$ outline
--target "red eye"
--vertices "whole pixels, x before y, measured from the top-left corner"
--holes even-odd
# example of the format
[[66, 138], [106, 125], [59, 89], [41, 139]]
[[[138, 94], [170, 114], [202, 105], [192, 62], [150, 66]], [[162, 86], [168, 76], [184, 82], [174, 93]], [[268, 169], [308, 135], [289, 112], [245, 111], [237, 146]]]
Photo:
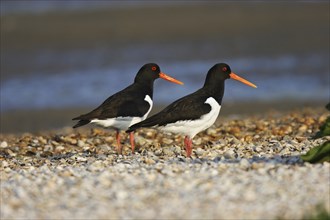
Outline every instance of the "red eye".
[[228, 71], [227, 70], [227, 67], [223, 67], [222, 70], [224, 72]]
[[154, 65], [151, 69], [153, 70], [151, 71], [155, 71], [157, 69]]

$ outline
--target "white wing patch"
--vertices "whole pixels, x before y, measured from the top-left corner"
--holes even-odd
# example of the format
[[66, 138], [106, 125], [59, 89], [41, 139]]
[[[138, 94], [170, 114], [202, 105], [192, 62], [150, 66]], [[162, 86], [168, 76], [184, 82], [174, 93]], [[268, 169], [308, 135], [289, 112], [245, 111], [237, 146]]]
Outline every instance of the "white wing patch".
[[146, 95], [144, 99], [145, 101], [149, 103], [150, 107], [146, 114], [143, 116], [141, 121], [146, 119], [151, 110], [153, 106], [153, 102], [150, 96], [148, 95]]
[[141, 117], [121, 117], [105, 119], [106, 120], [95, 119], [91, 120], [91, 123], [93, 123], [102, 127], [108, 128], [112, 128], [122, 130], [126, 130], [131, 126], [146, 119], [151, 110], [153, 106], [153, 102], [150, 96], [148, 95], [146, 95], [144, 99], [145, 101], [149, 103], [150, 106], [147, 112]]
[[201, 118], [194, 120], [190, 120], [178, 121], [174, 123], [167, 124], [166, 126], [161, 126], [160, 129], [164, 131], [186, 135], [192, 138], [198, 133], [208, 128], [213, 125], [217, 118], [219, 114], [221, 107], [215, 99], [211, 97], [209, 97], [204, 103], [208, 104], [212, 107], [210, 112], [206, 114], [201, 116]]

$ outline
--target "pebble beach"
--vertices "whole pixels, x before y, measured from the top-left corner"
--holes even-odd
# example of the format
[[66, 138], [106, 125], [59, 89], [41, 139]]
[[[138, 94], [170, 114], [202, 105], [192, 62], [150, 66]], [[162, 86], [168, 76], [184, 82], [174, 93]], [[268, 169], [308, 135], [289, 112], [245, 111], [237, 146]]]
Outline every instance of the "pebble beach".
[[191, 158], [186, 158], [183, 146], [183, 137], [179, 135], [166, 134], [153, 129], [142, 129], [135, 133], [137, 150], [132, 156], [127, 135], [122, 131], [123, 155], [116, 155], [115, 132], [91, 127], [75, 130], [68, 127], [54, 131], [47, 131], [30, 134], [0, 134], [1, 219], [153, 219], [302, 219], [314, 214], [320, 206], [330, 213], [330, 164], [326, 162], [317, 164], [304, 163], [299, 157], [310, 149], [330, 139], [326, 137], [315, 139], [311, 138], [318, 130], [329, 114], [326, 110], [309, 108], [301, 110], [280, 113], [276, 112], [255, 116], [232, 116], [220, 117], [215, 125], [195, 137], [193, 141], [193, 152]]

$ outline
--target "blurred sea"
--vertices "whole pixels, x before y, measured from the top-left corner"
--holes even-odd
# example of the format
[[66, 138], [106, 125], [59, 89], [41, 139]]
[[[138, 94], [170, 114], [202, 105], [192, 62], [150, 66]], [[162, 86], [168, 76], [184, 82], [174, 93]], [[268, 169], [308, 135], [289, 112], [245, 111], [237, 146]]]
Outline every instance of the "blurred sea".
[[[180, 86], [159, 80], [155, 82], [154, 97], [155, 104], [167, 104], [200, 88], [203, 84], [207, 71], [216, 63], [227, 62], [235, 73], [256, 84], [259, 88], [253, 89], [233, 80], [226, 81], [225, 102], [245, 102], [281, 100], [281, 99], [324, 101], [329, 102], [329, 42], [309, 42], [307, 43], [322, 45], [323, 49], [317, 49], [302, 53], [283, 49], [282, 53], [277, 52], [272, 55], [271, 51], [276, 49], [276, 44], [272, 45], [278, 38], [269, 38], [267, 44], [256, 38], [256, 42], [245, 42], [245, 38], [252, 39], [259, 33], [250, 36], [248, 32], [246, 37], [233, 38], [229, 46], [228, 39], [222, 43], [216, 40], [211, 41], [198, 38], [186, 41], [170, 40], [150, 43], [130, 42], [124, 46], [114, 49], [110, 46], [89, 48], [76, 48], [61, 50], [38, 48], [29, 51], [16, 49], [14, 44], [11, 49], [3, 50], [0, 93], [1, 103], [1, 112], [5, 112], [20, 109], [36, 109], [98, 106], [107, 97], [131, 84], [137, 72], [142, 65], [149, 62], [155, 62], [160, 65], [162, 71], [184, 82], [185, 86]], [[100, 7], [122, 8], [142, 5], [131, 2], [121, 3], [117, 1], [69, 1], [22, 1], [20, 5], [9, 1], [1, 2], [1, 16], [9, 16], [22, 13], [30, 14], [72, 10], [76, 11]], [[269, 53], [255, 53], [250, 47], [258, 46], [258, 41], [263, 46], [268, 44], [271, 49]], [[226, 56], [224, 51], [229, 51], [234, 44], [234, 52], [240, 44], [246, 53], [236, 52]], [[321, 33], [329, 37], [329, 30], [317, 29]], [[15, 26], [16, 17], [5, 24]], [[296, 22], [298, 30], [304, 30], [304, 26], [299, 26], [301, 22]], [[154, 5], [176, 5], [176, 3], [167, 4], [161, 2]], [[304, 36], [294, 36], [297, 40], [304, 40]], [[23, 37], [20, 42], [29, 39]], [[3, 41], [1, 46], [5, 45], [7, 41]], [[248, 57], [245, 50], [250, 51]], [[10, 26], [7, 33], [11, 33]], [[271, 32], [266, 36], [273, 36]], [[142, 6], [147, 6], [145, 1]], [[285, 38], [280, 41], [286, 42]]]
[[[203, 60], [195, 59], [180, 61], [169, 61], [159, 58], [157, 59], [162, 71], [184, 82], [184, 86], [169, 83], [160, 79], [155, 82], [154, 97], [156, 104], [166, 104], [198, 89], [203, 85], [208, 69], [218, 62], [226, 62], [232, 67], [232, 71], [256, 84], [259, 88], [253, 89], [233, 80], [227, 80], [224, 101], [243, 101], [247, 102], [286, 99], [327, 101], [329, 97], [329, 64], [326, 57], [321, 54], [313, 54], [306, 56], [285, 55], [277, 57], [263, 57], [210, 60]], [[1, 111], [7, 111], [15, 109], [33, 109], [96, 106], [112, 94], [124, 88], [133, 82], [135, 75], [139, 69], [146, 61], [143, 54], [149, 52], [139, 50], [138, 59], [127, 64], [121, 62], [105, 67], [97, 64], [99, 53], [95, 52], [82, 51], [81, 54], [67, 54], [52, 56], [42, 55], [35, 65], [44, 65], [51, 60], [56, 60], [64, 65], [72, 65], [72, 59], [80, 59], [78, 63], [84, 63], [84, 68], [71, 69], [64, 72], [56, 72], [51, 74], [35, 73], [27, 77], [11, 78], [1, 82]], [[136, 53], [133, 48], [123, 52], [131, 55]], [[164, 54], [165, 49], [157, 48]], [[184, 49], [189, 53], [189, 48]]]

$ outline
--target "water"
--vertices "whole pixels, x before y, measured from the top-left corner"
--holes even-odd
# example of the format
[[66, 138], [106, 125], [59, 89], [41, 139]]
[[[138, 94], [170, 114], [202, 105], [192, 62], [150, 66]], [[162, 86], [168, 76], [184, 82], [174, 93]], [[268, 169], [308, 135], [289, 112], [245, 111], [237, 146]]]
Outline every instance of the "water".
[[[202, 7], [204, 22], [188, 24], [190, 20], [194, 21], [194, 8], [181, 7], [180, 11], [189, 10], [179, 16], [158, 16], [152, 24], [157, 28], [160, 23], [164, 34], [155, 36], [167, 36], [161, 39], [152, 38], [151, 42], [143, 37], [154, 36], [145, 33], [147, 29], [142, 25], [150, 21], [149, 17], [143, 17], [134, 33], [140, 37], [135, 40], [129, 37], [131, 32], [123, 32], [121, 27], [111, 15], [111, 10], [100, 18], [90, 18], [92, 25], [87, 22], [85, 34], [91, 38], [75, 41], [82, 36], [75, 36], [73, 31], [68, 34], [66, 28], [79, 26], [84, 21], [78, 13], [72, 17], [58, 16], [53, 24], [53, 16], [46, 16], [48, 11], [60, 11], [83, 10], [108, 7], [138, 7], [142, 15], [149, 11], [149, 2], [135, 3], [76, 1], [32, 1], [28, 3], [11, 1], [5, 1], [1, 3], [0, 17], [18, 13], [44, 13], [45, 23], [57, 26], [56, 35], [66, 37], [55, 40], [46, 33], [52, 33], [54, 26], [44, 27], [39, 34], [33, 35], [27, 30], [23, 32], [17, 31], [28, 27], [38, 31], [34, 19], [26, 17], [31, 23], [24, 23], [24, 18], [14, 17], [7, 20], [2, 27], [8, 37], [1, 53], [0, 111], [5, 112], [14, 110], [79, 107], [95, 107], [108, 97], [132, 83], [136, 73], [142, 65], [148, 62], [156, 62], [164, 72], [184, 82], [184, 87], [161, 80], [155, 81], [154, 98], [155, 104], [167, 104], [198, 89], [203, 85], [207, 71], [217, 62], [227, 62], [232, 68], [233, 72], [256, 84], [259, 88], [255, 89], [233, 80], [227, 80], [224, 101], [229, 102], [246, 102], [279, 100], [320, 101], [329, 102], [329, 45], [328, 40], [329, 32], [328, 11], [320, 10], [328, 5], [319, 4], [290, 4], [286, 5], [278, 4], [271, 5], [267, 3], [230, 5], [226, 4], [210, 5], [213, 10]], [[100, 36], [89, 31], [105, 19], [109, 19], [109, 27], [118, 27], [112, 31], [123, 34], [123, 42], [120, 35], [103, 42], [103, 35], [108, 33], [108, 28], [101, 29]], [[184, 20], [179, 29], [166, 25]], [[136, 21], [130, 18], [126, 28], [135, 28]], [[119, 21], [126, 21], [130, 17], [119, 13]], [[234, 23], [213, 22], [227, 19], [228, 15]], [[29, 41], [25, 34], [37, 37], [35, 41]], [[227, 7], [235, 12], [226, 14], [223, 9]], [[279, 23], [280, 12], [286, 23]], [[22, 46], [26, 39], [31, 45]], [[72, 24], [66, 27], [67, 18]], [[17, 49], [16, 44], [21, 45], [23, 49]], [[215, 34], [210, 38], [208, 32]], [[167, 4], [163, 2], [151, 5]], [[247, 30], [246, 25], [252, 25]], [[151, 31], [161, 31], [156, 28]], [[204, 30], [201, 35], [198, 30]], [[17, 39], [11, 42], [9, 38]], [[11, 35], [12, 31], [18, 35]], [[122, 42], [118, 46], [115, 42]], [[66, 49], [63, 45], [70, 45]], [[176, 4], [170, 1], [169, 5]], [[206, 28], [210, 24], [215, 25]], [[91, 44], [86, 46], [84, 42]]]
[[[71, 60], [66, 59], [70, 64], [73, 60], [90, 63], [86, 68], [72, 68], [50, 74], [41, 72], [36, 72], [26, 77], [12, 77], [1, 82], [1, 112], [19, 109], [32, 109], [55, 108], [97, 106], [109, 96], [132, 83], [136, 73], [143, 64], [144, 57], [142, 52], [136, 62], [132, 61], [127, 64], [120, 62], [115, 63], [110, 66], [104, 66], [94, 61], [98, 59], [90, 59], [78, 53], [70, 53]], [[288, 54], [276, 57], [257, 57], [247, 58], [239, 57], [221, 61], [227, 63], [232, 67], [232, 71], [258, 85], [257, 90], [233, 80], [226, 80], [225, 100], [234, 102], [245, 101], [249, 102], [258, 101], [267, 101], [283, 99], [293, 99], [303, 101], [329, 101], [329, 63], [326, 56], [319, 54], [314, 54], [297, 56]], [[198, 89], [203, 85], [206, 74], [209, 68], [220, 60], [208, 59], [200, 60], [194, 59], [175, 61], [167, 59], [160, 59], [158, 63], [164, 72], [184, 82], [184, 86], [169, 83], [160, 79], [155, 82], [154, 97], [155, 104], [167, 104]], [[45, 65], [54, 56], [42, 56], [42, 59], [38, 59], [37, 63]], [[129, 51], [122, 52], [135, 58], [136, 49]]]

